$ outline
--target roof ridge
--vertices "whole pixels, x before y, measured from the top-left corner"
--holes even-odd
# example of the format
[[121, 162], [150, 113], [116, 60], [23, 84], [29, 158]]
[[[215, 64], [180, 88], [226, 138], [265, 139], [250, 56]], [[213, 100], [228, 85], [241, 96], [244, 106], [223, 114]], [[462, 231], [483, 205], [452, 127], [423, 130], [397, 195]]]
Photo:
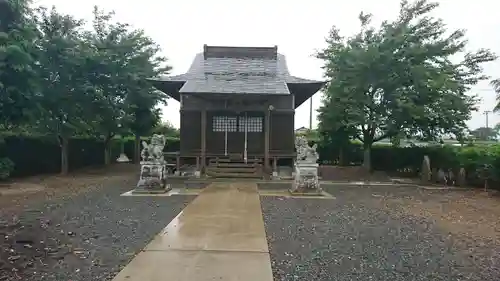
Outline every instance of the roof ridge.
[[205, 44], [203, 52], [203, 56], [205, 60], [209, 58], [235, 58], [266, 59], [277, 60], [278, 54], [276, 45], [273, 47], [243, 47], [221, 46], [209, 46]]

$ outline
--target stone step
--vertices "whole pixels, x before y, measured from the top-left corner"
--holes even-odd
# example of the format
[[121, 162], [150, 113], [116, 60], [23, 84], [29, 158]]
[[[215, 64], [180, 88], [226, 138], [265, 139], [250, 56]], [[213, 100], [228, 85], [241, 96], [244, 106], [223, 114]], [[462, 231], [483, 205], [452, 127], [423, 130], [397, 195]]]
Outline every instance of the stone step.
[[259, 171], [260, 170], [256, 167], [208, 167], [207, 169], [208, 171], [219, 172], [225, 172], [244, 173], [254, 173]]
[[255, 178], [255, 179], [264, 177], [259, 173], [240, 173], [220, 172], [210, 172], [208, 169], [206, 173], [206, 174], [211, 177], [220, 178]]
[[250, 163], [212, 163], [214, 164], [210, 164], [209, 167], [213, 167], [228, 168], [256, 168], [261, 166], [260, 164]]
[[217, 164], [226, 163], [232, 163], [230, 164], [243, 163], [248, 164], [250, 163], [255, 164], [259, 163], [259, 165], [262, 161], [259, 159], [247, 159], [246, 163], [244, 159], [210, 159], [209, 163], [212, 164], [214, 164], [219, 163]]
[[261, 171], [263, 170], [259, 167], [209, 167], [211, 166], [207, 167], [207, 170], [210, 171], [217, 173], [256, 173]]

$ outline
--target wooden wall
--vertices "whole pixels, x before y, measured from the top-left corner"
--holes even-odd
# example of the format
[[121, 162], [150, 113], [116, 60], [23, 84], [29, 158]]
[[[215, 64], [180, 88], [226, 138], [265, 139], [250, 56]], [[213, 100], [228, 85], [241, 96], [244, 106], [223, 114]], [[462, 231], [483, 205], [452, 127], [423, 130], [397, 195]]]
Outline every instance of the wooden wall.
[[181, 154], [185, 155], [198, 154], [201, 150], [201, 111], [187, 111], [181, 110], [180, 123], [180, 150]]
[[294, 121], [294, 112], [272, 112], [270, 122], [271, 126], [270, 137], [270, 148], [271, 154], [274, 152], [280, 153], [287, 154], [293, 153], [295, 148]]
[[[243, 108], [230, 107], [227, 109], [221, 109], [221, 100], [208, 101], [196, 96], [183, 95], [181, 109], [181, 127], [180, 131], [181, 139], [180, 149], [182, 155], [198, 155], [201, 150], [201, 109], [207, 109], [206, 140], [206, 151], [207, 155], [213, 154], [220, 155], [224, 155], [225, 149], [225, 132], [215, 132], [213, 129], [213, 116], [243, 116]], [[263, 124], [262, 132], [248, 132], [247, 137], [247, 147], [249, 155], [264, 155], [265, 143], [265, 127], [266, 123], [264, 117], [265, 113], [268, 109], [268, 105], [272, 104], [274, 108], [270, 114], [270, 154], [284, 154], [289, 155], [294, 153], [294, 121], [293, 96], [268, 96], [266, 103], [253, 103], [250, 97], [247, 114], [249, 116], [262, 116]], [[228, 153], [244, 153], [244, 133], [237, 130], [237, 132], [228, 132]]]

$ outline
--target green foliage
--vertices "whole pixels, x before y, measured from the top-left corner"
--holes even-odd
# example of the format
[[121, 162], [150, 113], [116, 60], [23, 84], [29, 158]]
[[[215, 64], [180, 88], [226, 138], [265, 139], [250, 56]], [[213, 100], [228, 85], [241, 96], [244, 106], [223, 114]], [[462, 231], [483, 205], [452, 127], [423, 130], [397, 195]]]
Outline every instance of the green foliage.
[[32, 12], [29, 7], [30, 1], [24, 0], [0, 0], [0, 125], [4, 126], [9, 125], [14, 125], [26, 120], [29, 113], [26, 109], [32, 107], [31, 98], [36, 90], [36, 74], [34, 70], [35, 54], [36, 47], [34, 43], [37, 36], [35, 25], [32, 16]]
[[[30, 176], [40, 174], [55, 173], [59, 172], [61, 168], [61, 152], [58, 141], [50, 136], [11, 135], [9, 136], [4, 136], [4, 141], [0, 143], [0, 155], [5, 155], [6, 158], [0, 158], [0, 173], [5, 175], [8, 171], [12, 177]], [[104, 140], [90, 137], [75, 137], [69, 139], [68, 145], [69, 171], [89, 166], [97, 166], [105, 164], [104, 148], [105, 144]], [[117, 159], [121, 151], [121, 138], [114, 138], [110, 141], [111, 159], [113, 160]], [[167, 141], [164, 150], [166, 152], [172, 152], [179, 151], [180, 143], [178, 138], [167, 137]], [[125, 144], [125, 153], [130, 157], [134, 152], [134, 145], [135, 139], [131, 137], [124, 138]], [[10, 166], [13, 162], [16, 166]]]
[[165, 65], [166, 59], [158, 55], [160, 50], [153, 40], [145, 35], [144, 31], [132, 29], [128, 24], [111, 22], [113, 13], [104, 13], [95, 6], [94, 10], [93, 31], [86, 34], [86, 41], [94, 52], [92, 58], [93, 62], [90, 71], [90, 79], [96, 87], [96, 98], [94, 104], [94, 111], [97, 117], [93, 126], [97, 132], [106, 137], [110, 137], [116, 133], [126, 133], [129, 129], [133, 134], [147, 135], [160, 119], [160, 111], [156, 107], [159, 103], [166, 104], [166, 95], [157, 91], [145, 80], [168, 72], [171, 68]]
[[493, 110], [496, 112], [500, 111], [500, 79], [495, 79], [491, 81], [490, 84], [493, 88], [497, 95], [496, 97], [497, 101], [497, 103], [494, 108]]
[[13, 162], [8, 158], [4, 157], [5, 158], [0, 158], [0, 180], [4, 180], [8, 178], [14, 169], [15, 166]]
[[91, 116], [87, 110], [92, 102], [94, 89], [86, 77], [85, 65], [88, 51], [81, 41], [83, 21], [79, 20], [67, 15], [62, 15], [53, 8], [51, 10], [39, 9], [39, 27], [42, 35], [39, 41], [40, 52], [39, 57], [39, 79], [42, 91], [36, 100], [39, 105], [37, 112], [36, 126], [39, 130], [51, 133], [56, 137], [62, 137], [67, 138], [73, 135], [78, 131], [85, 128], [86, 122]]
[[168, 122], [163, 122], [165, 123], [158, 124], [153, 128], [152, 133], [155, 134], [160, 134], [164, 135], [168, 137], [178, 138], [180, 137], [180, 133], [178, 129], [174, 127], [173, 126], [172, 124]]
[[[445, 170], [452, 169], [456, 175], [461, 167], [467, 171], [467, 179], [470, 185], [482, 186], [485, 180], [495, 183], [500, 183], [500, 145], [488, 145], [458, 146], [440, 145], [421, 147], [397, 147], [390, 145], [379, 145], [377, 144], [372, 147], [372, 169], [376, 171], [384, 171], [390, 174], [395, 174], [407, 176], [418, 176], [420, 171], [423, 159], [425, 155], [429, 156], [432, 169], [441, 169]], [[340, 151], [339, 144], [335, 143], [323, 141], [319, 143], [318, 151], [320, 156], [320, 163], [334, 165], [339, 165]], [[357, 166], [363, 164], [363, 143], [351, 142], [344, 150], [344, 161], [345, 165]]]
[[[476, 52], [467, 52], [465, 34], [460, 30], [447, 30], [443, 21], [430, 15], [439, 4], [421, 0], [411, 3], [402, 0], [399, 17], [393, 22], [384, 21], [378, 29], [370, 25], [371, 15], [360, 13], [361, 30], [355, 35], [347, 38], [341, 37], [337, 28], [333, 27], [327, 39], [327, 47], [317, 54], [323, 60], [325, 74], [329, 79], [319, 117], [322, 131], [334, 131], [342, 127], [351, 133], [351, 138], [356, 138], [363, 142], [368, 152], [374, 142], [386, 138], [393, 139], [397, 136], [416, 137], [428, 140], [438, 140], [445, 132], [461, 136], [466, 128], [465, 122], [476, 107], [477, 98], [466, 94], [477, 82], [487, 78], [482, 73], [481, 63], [496, 59], [488, 50], [480, 50]], [[370, 167], [369, 152], [365, 157], [364, 165]], [[461, 62], [454, 62], [461, 55]]]
[[94, 17], [92, 22], [93, 30], [85, 32], [83, 40], [90, 50], [90, 55], [88, 61], [87, 77], [91, 82], [95, 89], [94, 98], [90, 108], [95, 118], [89, 120], [93, 134], [106, 140], [110, 140], [117, 132], [122, 134], [127, 131], [123, 126], [123, 120], [125, 116], [124, 100], [127, 94], [128, 73], [131, 71], [127, 69], [127, 54], [131, 51], [127, 41], [131, 32], [127, 24], [115, 23], [111, 22], [113, 13], [107, 14], [95, 7], [93, 13]]
[[55, 8], [47, 9], [42, 7], [30, 9], [29, 0], [0, 0], [0, 133], [38, 134], [57, 140], [60, 148], [61, 173], [66, 173], [72, 160], [68, 159], [71, 147], [69, 139], [90, 137], [102, 139], [105, 144], [103, 150], [108, 164], [111, 157], [110, 141], [115, 134], [125, 135], [132, 133], [139, 136], [148, 135], [160, 119], [160, 111], [157, 106], [166, 103], [166, 96], [154, 90], [146, 79], [166, 73], [170, 70], [165, 58], [158, 55], [161, 49], [141, 30], [134, 29], [127, 24], [112, 21], [113, 13], [106, 13], [95, 7], [91, 30], [86, 29], [85, 21], [59, 12]]

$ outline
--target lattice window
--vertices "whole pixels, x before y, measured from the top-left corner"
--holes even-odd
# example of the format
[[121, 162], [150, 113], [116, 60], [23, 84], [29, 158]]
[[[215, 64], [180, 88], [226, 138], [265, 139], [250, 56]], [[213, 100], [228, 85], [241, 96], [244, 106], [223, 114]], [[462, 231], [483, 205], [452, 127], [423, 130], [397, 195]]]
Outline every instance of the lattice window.
[[246, 131], [249, 132], [262, 132], [263, 130], [263, 118], [261, 117], [240, 117], [239, 120], [239, 132], [245, 132], [245, 125], [246, 127]]
[[215, 116], [214, 115], [213, 120], [212, 128], [214, 132], [236, 132], [237, 130], [237, 118], [233, 116]]

